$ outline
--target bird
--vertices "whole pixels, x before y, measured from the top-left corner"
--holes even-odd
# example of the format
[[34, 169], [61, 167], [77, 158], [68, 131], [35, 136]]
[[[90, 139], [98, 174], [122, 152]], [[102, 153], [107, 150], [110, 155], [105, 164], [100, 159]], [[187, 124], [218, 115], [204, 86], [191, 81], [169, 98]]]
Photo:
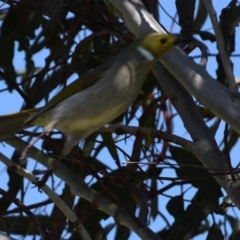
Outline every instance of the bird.
[[58, 93], [43, 107], [30, 109], [8, 115], [0, 116], [0, 139], [10, 133], [15, 133], [29, 126], [44, 126], [44, 132], [49, 134], [53, 129], [57, 129], [65, 134], [66, 140], [62, 152], [62, 156], [68, 155], [74, 146], [94, 132], [100, 129], [101, 127], [110, 122], [128, 109], [138, 95], [142, 87], [147, 73], [160, 57], [169, 50], [178, 44], [186, 42], [186, 38], [184, 38], [179, 35], [168, 35], [155, 32], [142, 36], [127, 46], [124, 50], [117, 54], [107, 61], [96, 68], [86, 73], [63, 89]]

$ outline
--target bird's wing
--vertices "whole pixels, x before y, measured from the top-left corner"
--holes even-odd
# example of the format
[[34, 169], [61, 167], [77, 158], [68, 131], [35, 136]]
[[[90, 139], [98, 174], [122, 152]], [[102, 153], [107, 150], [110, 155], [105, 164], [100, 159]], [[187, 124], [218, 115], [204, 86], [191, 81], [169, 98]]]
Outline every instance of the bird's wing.
[[31, 123], [41, 115], [53, 107], [60, 102], [78, 92], [88, 88], [92, 86], [98, 81], [101, 76], [102, 75], [100, 71], [93, 71], [86, 74], [80, 78], [70, 84], [65, 88], [63, 89], [54, 97], [42, 108], [41, 108], [27, 120], [24, 124], [25, 125], [27, 125]]

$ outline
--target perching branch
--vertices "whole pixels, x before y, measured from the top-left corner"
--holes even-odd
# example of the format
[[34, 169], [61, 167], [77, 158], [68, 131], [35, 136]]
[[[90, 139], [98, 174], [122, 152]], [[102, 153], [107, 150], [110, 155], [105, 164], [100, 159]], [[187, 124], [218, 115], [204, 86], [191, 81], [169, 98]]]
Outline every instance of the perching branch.
[[[174, 106], [184, 123], [184, 125], [196, 144], [196, 154], [198, 158], [206, 167], [220, 169], [224, 170], [228, 169], [225, 156], [220, 151], [218, 147], [211, 131], [206, 125], [202, 119], [191, 97], [187, 92], [191, 93], [196, 98], [216, 115], [224, 120], [240, 134], [240, 126], [239, 122], [240, 116], [240, 102], [237, 96], [233, 96], [229, 89], [213, 79], [203, 67], [198, 65], [179, 49], [175, 48], [167, 53], [161, 59], [162, 64], [166, 67], [168, 71], [158, 64], [153, 69], [154, 73], [162, 87]], [[138, 37], [144, 34], [155, 31], [165, 33], [161, 27], [146, 10], [143, 5], [136, 0], [129, 1], [127, 0], [110, 0], [113, 6], [122, 13], [123, 19], [129, 29]], [[229, 195], [234, 203], [240, 208], [240, 187], [237, 180], [234, 188], [232, 188], [233, 184], [231, 175], [215, 176], [216, 179]], [[174, 76], [184, 87], [184, 88], [172, 77]]]

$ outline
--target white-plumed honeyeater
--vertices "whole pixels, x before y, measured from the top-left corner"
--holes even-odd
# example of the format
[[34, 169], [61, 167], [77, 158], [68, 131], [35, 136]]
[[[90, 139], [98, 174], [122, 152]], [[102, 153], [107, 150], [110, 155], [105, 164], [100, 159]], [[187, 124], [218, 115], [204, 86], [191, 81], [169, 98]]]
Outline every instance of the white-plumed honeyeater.
[[47, 133], [55, 128], [63, 132], [67, 137], [62, 154], [67, 155], [76, 144], [127, 110], [139, 93], [144, 81], [146, 75], [155, 62], [167, 51], [178, 44], [187, 40], [179, 36], [171, 35], [164, 35], [157, 33], [152, 33], [144, 36], [131, 43], [128, 47], [105, 63], [85, 74], [65, 88], [49, 101], [44, 107], [28, 110], [0, 117], [0, 138], [20, 130], [31, 125], [44, 126]]

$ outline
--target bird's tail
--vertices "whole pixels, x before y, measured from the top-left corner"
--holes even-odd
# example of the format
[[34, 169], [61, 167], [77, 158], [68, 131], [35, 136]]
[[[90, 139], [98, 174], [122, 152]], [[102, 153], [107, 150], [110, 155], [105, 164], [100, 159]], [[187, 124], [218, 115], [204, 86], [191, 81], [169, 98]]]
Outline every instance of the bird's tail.
[[25, 126], [24, 124], [31, 115], [37, 111], [37, 109], [28, 109], [30, 110], [26, 110], [8, 115], [0, 116], [0, 137], [5, 136], [9, 134], [11, 134], [21, 130], [22, 129], [29, 126]]

